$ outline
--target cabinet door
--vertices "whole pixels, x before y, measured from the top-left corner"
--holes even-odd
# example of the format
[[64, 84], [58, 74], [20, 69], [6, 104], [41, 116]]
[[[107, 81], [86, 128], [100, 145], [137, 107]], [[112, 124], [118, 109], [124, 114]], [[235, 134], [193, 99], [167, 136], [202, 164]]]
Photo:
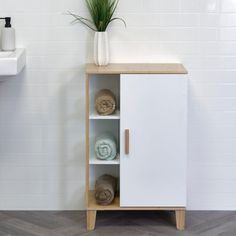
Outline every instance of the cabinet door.
[[[121, 207], [125, 207], [186, 206], [186, 139], [187, 117], [187, 79], [186, 75], [149, 75], [135, 74], [129, 75], [123, 74], [121, 77], [121, 100], [120, 107], [121, 111], [120, 130], [120, 203]], [[130, 149], [125, 151], [125, 147]], [[125, 136], [125, 129], [127, 131]]]

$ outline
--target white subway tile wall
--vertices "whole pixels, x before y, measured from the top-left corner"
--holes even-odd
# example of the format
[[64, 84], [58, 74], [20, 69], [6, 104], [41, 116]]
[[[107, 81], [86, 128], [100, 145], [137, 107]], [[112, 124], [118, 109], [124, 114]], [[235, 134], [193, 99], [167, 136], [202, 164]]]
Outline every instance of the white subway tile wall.
[[[27, 47], [27, 67], [19, 76], [0, 82], [0, 210], [69, 210], [84, 209], [85, 165], [85, 104], [84, 63], [92, 61], [93, 34], [79, 24], [70, 25], [71, 18], [65, 14], [69, 10], [87, 15], [84, 0], [20, 0], [0, 0], [0, 16], [12, 16], [12, 23], [16, 30], [18, 47]], [[120, 0], [117, 15], [124, 18], [128, 24], [125, 29], [121, 22], [114, 22], [109, 31], [112, 62], [182, 62], [189, 71], [189, 131], [188, 166], [188, 209], [197, 210], [236, 210], [236, 40], [236, 0]]]

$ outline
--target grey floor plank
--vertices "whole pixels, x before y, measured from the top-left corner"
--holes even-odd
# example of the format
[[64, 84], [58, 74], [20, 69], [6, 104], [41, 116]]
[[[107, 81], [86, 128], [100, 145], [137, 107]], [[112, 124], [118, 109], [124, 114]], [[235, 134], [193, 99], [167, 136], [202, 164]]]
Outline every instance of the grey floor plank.
[[96, 227], [95, 231], [87, 232], [85, 227], [86, 223], [86, 215], [84, 211], [62, 211], [58, 212], [36, 211], [10, 211], [8, 212], [0, 211], [0, 236], [133, 236], [131, 235], [140, 236], [212, 236], [236, 236], [236, 212], [225, 212], [203, 211], [187, 212], [186, 221], [186, 231], [177, 231], [175, 227], [175, 217], [174, 212], [142, 212], [137, 211], [131, 212], [98, 212], [97, 217]]

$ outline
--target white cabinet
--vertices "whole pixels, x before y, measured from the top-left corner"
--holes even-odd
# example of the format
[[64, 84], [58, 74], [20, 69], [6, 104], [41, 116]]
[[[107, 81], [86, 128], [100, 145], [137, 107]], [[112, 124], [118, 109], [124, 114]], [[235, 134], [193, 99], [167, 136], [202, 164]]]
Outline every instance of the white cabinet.
[[[186, 206], [186, 176], [185, 172], [186, 166], [186, 153], [187, 149], [186, 144], [187, 90], [186, 76], [172, 75], [143, 75], [138, 74], [126, 75], [122, 74], [120, 79], [120, 205], [123, 207], [148, 207], [159, 206], [163, 207], [176, 206]], [[125, 154], [125, 130], [129, 130], [129, 153]]]
[[[174, 210], [176, 214], [176, 225], [179, 230], [184, 229], [186, 198], [186, 174], [187, 132], [187, 72], [181, 64], [112, 64], [106, 67], [98, 67], [89, 63], [86, 68], [86, 101], [87, 106], [86, 119], [86, 193], [87, 215], [87, 227], [89, 231], [95, 228], [96, 212], [102, 210]], [[96, 178], [105, 173], [120, 177], [119, 193], [112, 204], [108, 206], [101, 206], [95, 203], [93, 188]], [[109, 131], [117, 138], [119, 146], [119, 159], [107, 162], [96, 160], [93, 149], [95, 137], [104, 131]], [[108, 116], [99, 116], [94, 109], [94, 94], [102, 88], [111, 89], [116, 95], [118, 102], [118, 109], [114, 115]]]

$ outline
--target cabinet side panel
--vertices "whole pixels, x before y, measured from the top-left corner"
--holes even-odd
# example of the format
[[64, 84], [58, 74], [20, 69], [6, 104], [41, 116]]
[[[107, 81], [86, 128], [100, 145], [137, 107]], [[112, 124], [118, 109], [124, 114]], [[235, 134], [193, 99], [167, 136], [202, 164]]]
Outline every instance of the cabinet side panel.
[[86, 207], [88, 207], [89, 202], [89, 153], [90, 149], [89, 144], [89, 109], [90, 105], [89, 92], [89, 76], [87, 73], [86, 78]]
[[[187, 77], [184, 75], [140, 75], [121, 75], [121, 98], [120, 143], [120, 198], [122, 207], [184, 207], [186, 204], [186, 159], [187, 147], [186, 143], [187, 137]], [[125, 154], [125, 130], [129, 129], [129, 154]]]

